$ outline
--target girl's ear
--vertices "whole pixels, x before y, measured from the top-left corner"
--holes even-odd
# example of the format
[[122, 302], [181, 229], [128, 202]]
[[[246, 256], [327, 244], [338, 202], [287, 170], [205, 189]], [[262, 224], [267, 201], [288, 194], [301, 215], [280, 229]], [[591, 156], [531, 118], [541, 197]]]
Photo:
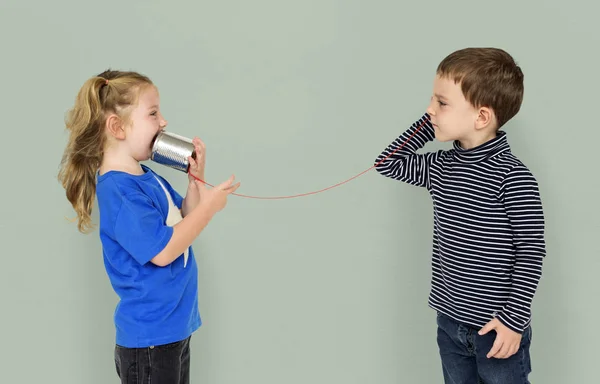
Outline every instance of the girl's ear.
[[110, 114], [106, 121], [106, 127], [110, 135], [119, 140], [125, 139], [125, 132], [123, 124], [121, 118], [115, 114]]

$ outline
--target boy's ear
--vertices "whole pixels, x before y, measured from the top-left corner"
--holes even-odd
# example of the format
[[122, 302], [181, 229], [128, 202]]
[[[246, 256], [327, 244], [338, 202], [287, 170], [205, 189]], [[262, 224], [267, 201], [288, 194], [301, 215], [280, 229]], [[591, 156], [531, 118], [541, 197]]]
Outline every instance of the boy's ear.
[[492, 109], [488, 107], [480, 107], [478, 113], [477, 120], [476, 118], [475, 128], [479, 130], [479, 129], [483, 129], [488, 128], [495, 125], [495, 115]]
[[117, 139], [121, 140], [125, 139], [125, 132], [123, 124], [121, 118], [115, 114], [110, 114], [106, 121], [106, 126], [109, 134]]

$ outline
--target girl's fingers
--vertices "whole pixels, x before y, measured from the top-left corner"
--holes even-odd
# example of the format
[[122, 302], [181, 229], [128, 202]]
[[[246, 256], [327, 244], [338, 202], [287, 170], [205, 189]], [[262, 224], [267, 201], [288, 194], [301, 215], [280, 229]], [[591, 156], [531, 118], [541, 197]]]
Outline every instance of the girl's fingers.
[[194, 161], [193, 157], [189, 156], [188, 159], [188, 163], [189, 161], [190, 168], [195, 169], [197, 168], [197, 164], [195, 160]]
[[197, 156], [202, 155], [205, 153], [205, 149], [206, 147], [203, 141], [197, 137], [196, 136], [193, 140], [193, 142]]

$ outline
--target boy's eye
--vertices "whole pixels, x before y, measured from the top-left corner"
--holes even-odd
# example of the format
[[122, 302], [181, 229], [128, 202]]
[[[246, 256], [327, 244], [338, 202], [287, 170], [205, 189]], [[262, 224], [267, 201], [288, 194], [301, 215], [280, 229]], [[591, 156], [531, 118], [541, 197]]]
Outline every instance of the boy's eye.
[[438, 102], [440, 106], [443, 106], [448, 105], [442, 101], [438, 100]]
[[152, 114], [150, 115], [155, 116], [157, 113], [157, 111], [154, 111], [150, 113]]

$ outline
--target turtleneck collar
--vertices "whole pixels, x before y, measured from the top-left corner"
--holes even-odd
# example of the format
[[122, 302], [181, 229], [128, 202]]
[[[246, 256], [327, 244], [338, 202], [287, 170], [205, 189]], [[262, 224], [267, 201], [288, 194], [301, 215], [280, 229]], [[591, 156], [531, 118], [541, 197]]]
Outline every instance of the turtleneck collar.
[[507, 140], [506, 132], [502, 131], [498, 131], [497, 136], [494, 138], [476, 147], [469, 149], [462, 148], [458, 140], [454, 141], [455, 158], [461, 162], [472, 163], [479, 162], [483, 160], [494, 156], [504, 152], [510, 151], [510, 147]]

